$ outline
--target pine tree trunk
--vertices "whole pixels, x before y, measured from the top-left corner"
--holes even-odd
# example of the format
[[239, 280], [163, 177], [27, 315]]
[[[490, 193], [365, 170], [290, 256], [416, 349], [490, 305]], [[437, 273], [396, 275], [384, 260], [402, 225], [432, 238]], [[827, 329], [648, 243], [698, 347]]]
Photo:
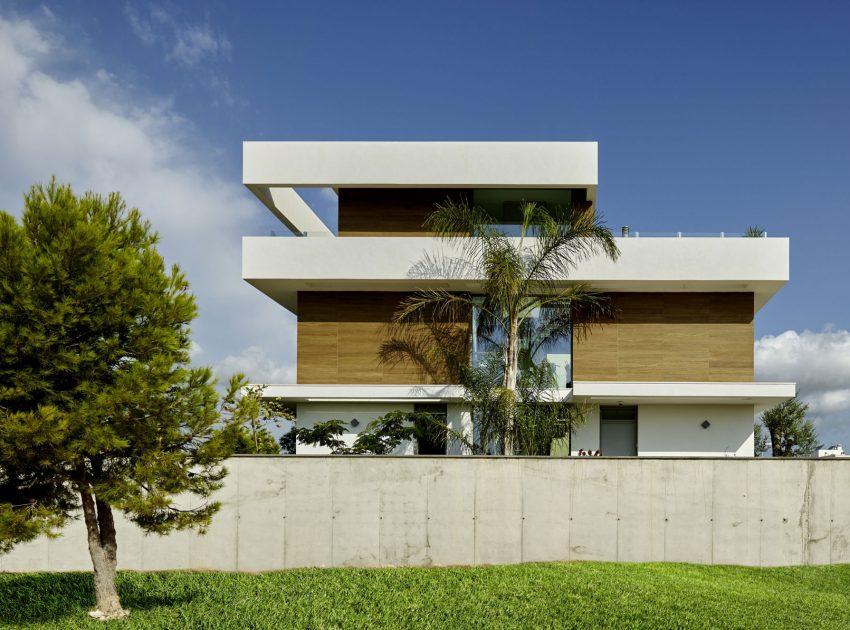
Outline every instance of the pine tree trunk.
[[115, 583], [117, 564], [117, 546], [114, 523], [111, 507], [102, 501], [95, 499], [88, 491], [80, 491], [88, 538], [88, 545], [94, 572], [94, 581], [97, 609], [88, 614], [94, 618], [104, 620], [125, 618], [129, 613], [122, 608]]
[[511, 400], [511, 406], [507, 411], [506, 426], [506, 430], [503, 442], [503, 455], [510, 456], [514, 454], [514, 413], [513, 404], [515, 400], [518, 376], [519, 338], [518, 323], [511, 320], [507, 343], [507, 354], [505, 364], [505, 369], [504, 388], [512, 393]]

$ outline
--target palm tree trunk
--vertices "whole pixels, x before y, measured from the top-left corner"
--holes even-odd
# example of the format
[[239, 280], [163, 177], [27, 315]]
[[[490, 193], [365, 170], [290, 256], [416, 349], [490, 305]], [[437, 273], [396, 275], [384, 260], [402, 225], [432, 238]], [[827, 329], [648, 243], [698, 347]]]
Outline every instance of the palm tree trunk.
[[777, 458], [787, 456], [783, 451], [782, 444], [776, 431], [769, 430], [769, 432], [771, 443], [772, 456]]
[[510, 392], [510, 401], [506, 411], [507, 415], [506, 419], [505, 434], [503, 440], [503, 454], [509, 456], [514, 454], [514, 405], [516, 398], [518, 375], [519, 341], [519, 328], [517, 320], [511, 319], [506, 347], [504, 387], [506, 391]]
[[103, 620], [125, 618], [129, 613], [122, 608], [115, 584], [117, 565], [117, 546], [113, 515], [110, 505], [93, 497], [91, 493], [81, 489], [80, 494], [87, 531], [89, 552], [92, 559], [97, 610], [90, 612], [91, 617]]

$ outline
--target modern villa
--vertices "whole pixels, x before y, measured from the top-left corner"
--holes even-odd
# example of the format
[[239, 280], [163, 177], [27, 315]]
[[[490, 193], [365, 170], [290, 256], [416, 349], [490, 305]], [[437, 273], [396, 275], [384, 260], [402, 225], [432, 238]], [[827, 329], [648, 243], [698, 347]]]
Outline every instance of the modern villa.
[[[349, 442], [375, 418], [394, 410], [425, 411], [440, 416], [456, 431], [472, 430], [460, 385], [425, 376], [411, 365], [383, 363], [378, 356], [392, 317], [405, 295], [431, 287], [475, 295], [482, 281], [448, 268], [421, 274], [421, 262], [445, 253], [447, 245], [429, 233], [422, 223], [438, 202], [457, 195], [484, 208], [508, 230], [517, 222], [516, 208], [521, 201], [583, 205], [593, 212], [597, 196], [597, 144], [593, 142], [245, 142], [243, 148], [243, 183], [296, 237], [245, 237], [243, 241], [243, 278], [297, 317], [297, 383], [268, 384], [263, 395], [292, 403], [300, 426], [335, 418], [347, 422]], [[623, 228], [616, 241], [622, 255], [616, 262], [601, 256], [581, 262], [562, 285], [581, 282], [610, 295], [617, 316], [545, 353], [558, 385], [550, 395], [591, 405], [587, 423], [575, 432], [570, 442], [571, 455], [600, 452], [605, 456], [753, 456], [753, 414], [795, 395], [795, 383], [754, 382], [754, 316], [789, 279], [789, 239], [772, 237], [740, 238], [740, 233], [692, 237], [675, 232], [661, 237]], [[305, 188], [331, 188], [338, 197], [338, 229], [335, 235], [298, 193]], [[454, 329], [469, 339], [470, 361], [475, 360], [477, 341], [475, 313], [470, 320], [453, 322]], [[440, 454], [429, 444], [408, 444], [406, 453]], [[299, 444], [297, 453], [323, 453], [325, 449]]]

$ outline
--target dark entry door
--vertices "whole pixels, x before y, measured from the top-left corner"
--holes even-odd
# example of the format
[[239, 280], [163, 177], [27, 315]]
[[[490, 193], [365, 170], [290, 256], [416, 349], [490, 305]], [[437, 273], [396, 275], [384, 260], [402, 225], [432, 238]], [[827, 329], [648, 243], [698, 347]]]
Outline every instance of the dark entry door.
[[420, 435], [417, 441], [417, 454], [422, 455], [445, 455], [447, 451], [447, 404], [414, 404], [415, 413], [429, 413], [433, 421], [419, 425]]
[[603, 456], [637, 456], [637, 406], [624, 406], [608, 407], [602, 406], [600, 410], [600, 446]]

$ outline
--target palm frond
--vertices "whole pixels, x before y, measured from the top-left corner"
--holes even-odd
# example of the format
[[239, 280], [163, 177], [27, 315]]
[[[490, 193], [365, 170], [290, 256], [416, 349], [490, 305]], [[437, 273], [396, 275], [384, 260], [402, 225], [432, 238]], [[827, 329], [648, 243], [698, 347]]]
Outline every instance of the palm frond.
[[495, 243], [505, 238], [504, 234], [494, 226], [498, 221], [483, 208], [469, 204], [465, 198], [458, 201], [449, 198], [445, 202], [436, 205], [435, 210], [426, 217], [424, 225], [440, 239], [460, 246], [465, 257], [474, 264], [480, 260], [484, 252]]
[[425, 252], [421, 258], [413, 264], [407, 274], [407, 278], [431, 280], [436, 279], [442, 280], [463, 279], [471, 280], [480, 277], [480, 270], [472, 263], [464, 257], [452, 255], [443, 251], [434, 253]]
[[386, 341], [382, 343], [378, 353], [381, 362], [391, 367], [409, 363], [414, 366], [420, 374], [434, 383], [461, 383], [463, 367], [469, 364], [469, 334], [468, 327], [447, 323], [431, 323], [389, 327]]
[[[428, 216], [425, 224], [437, 237], [452, 243], [454, 260], [426, 258], [409, 275], [419, 278], [455, 277], [482, 278], [483, 299], [442, 289], [425, 289], [402, 300], [390, 326], [398, 335], [382, 347], [382, 359], [389, 363], [407, 360], [416, 363], [435, 380], [440, 372], [433, 364], [449, 365], [464, 388], [466, 402], [473, 415], [474, 435], [463, 446], [479, 453], [512, 452], [527, 454], [548, 454], [553, 436], [566, 436], [579, 421], [581, 416], [568, 401], [552, 399], [553, 373], [546, 363], [535, 365], [532, 357], [539, 351], [573, 334], [583, 335], [590, 326], [614, 317], [611, 299], [583, 284], [565, 285], [578, 264], [600, 253], [615, 261], [620, 253], [609, 229], [585, 205], [551, 209], [529, 201], [521, 205], [520, 238], [510, 238], [487, 211], [464, 200], [447, 200]], [[468, 351], [457, 351], [462, 345], [448, 331], [463, 329], [456, 324], [470, 321], [473, 312], [477, 313], [477, 338], [502, 351], [488, 352], [481, 363], [470, 365]], [[516, 385], [503, 375], [513, 376], [518, 359], [515, 348], [519, 347], [522, 369]]]
[[429, 289], [412, 294], [403, 299], [393, 316], [393, 323], [398, 324], [454, 321], [467, 321], [474, 303], [468, 294], [451, 292], [444, 289]]
[[584, 208], [575, 205], [565, 209], [557, 208], [551, 211], [551, 220], [541, 222], [541, 229], [538, 237], [525, 254], [528, 268], [526, 283], [527, 288], [550, 288], [558, 281], [566, 280], [578, 264], [600, 253], [615, 261], [619, 255], [619, 250], [611, 233], [595, 215]]
[[501, 241], [486, 251], [483, 260], [484, 281], [483, 286], [483, 292], [488, 297], [491, 304], [499, 310], [510, 311], [516, 306], [516, 299], [525, 280], [525, 266], [520, 252], [507, 241]]

